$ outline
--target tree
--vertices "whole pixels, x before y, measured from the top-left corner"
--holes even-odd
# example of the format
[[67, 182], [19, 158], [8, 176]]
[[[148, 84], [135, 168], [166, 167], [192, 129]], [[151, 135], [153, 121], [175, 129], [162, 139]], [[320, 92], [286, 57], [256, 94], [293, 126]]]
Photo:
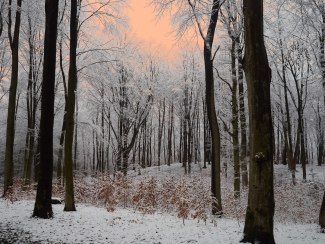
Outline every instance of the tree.
[[249, 117], [250, 131], [250, 161], [249, 184], [248, 206], [246, 213], [243, 242], [275, 243], [273, 232], [274, 200], [273, 179], [273, 135], [271, 109], [270, 89], [271, 77], [271, 70], [269, 66], [266, 50], [264, 43], [263, 10], [263, 1], [255, 0], [244, 0], [243, 4], [244, 14], [245, 40], [244, 69], [246, 76], [248, 91]]
[[41, 85], [40, 83], [41, 68], [43, 61], [43, 47], [40, 40], [42, 37], [41, 30], [37, 28], [37, 24], [43, 21], [43, 17], [40, 13], [39, 9], [35, 8], [35, 2], [29, 1], [27, 4], [28, 12], [27, 10], [28, 26], [28, 46], [29, 50], [28, 61], [29, 66], [28, 75], [27, 93], [26, 97], [27, 119], [27, 129], [25, 146], [24, 165], [24, 170], [23, 174], [24, 180], [24, 185], [26, 186], [30, 185], [31, 181], [32, 169], [32, 165], [34, 157], [36, 132], [37, 114], [38, 106], [40, 99], [40, 94], [39, 89]]
[[64, 150], [64, 156], [65, 178], [66, 182], [65, 189], [65, 204], [64, 211], [76, 211], [74, 200], [73, 177], [73, 157], [72, 153], [73, 149], [73, 141], [74, 127], [75, 123], [74, 118], [75, 104], [76, 100], [77, 84], [78, 80], [77, 75], [76, 52], [77, 48], [77, 42], [78, 32], [77, 28], [78, 24], [77, 13], [77, 7], [78, 3], [77, 0], [72, 0], [71, 3], [70, 30], [70, 58], [69, 69], [68, 88], [68, 92], [66, 108], [67, 108], [66, 117], [66, 130]]
[[319, 217], [319, 224], [322, 229], [325, 229], [325, 190], [324, 193], [321, 207]]
[[19, 38], [20, 30], [21, 14], [21, 10], [22, 0], [17, 0], [17, 5], [15, 21], [14, 30], [12, 35], [12, 0], [9, 0], [8, 21], [8, 33], [10, 46], [12, 54], [11, 82], [10, 83], [9, 99], [7, 117], [6, 143], [5, 155], [4, 184], [4, 190], [3, 195], [5, 196], [9, 188], [13, 183], [13, 172], [14, 170], [13, 159], [15, 131], [15, 121], [16, 105], [16, 101], [18, 78], [19, 49]]
[[[242, 70], [239, 70], [239, 65], [241, 65], [239, 58], [235, 57], [238, 55], [238, 51], [240, 43], [240, 37], [242, 30], [242, 23], [239, 13], [238, 8], [235, 1], [230, 1], [224, 4], [225, 14], [222, 13], [222, 22], [224, 22], [226, 26], [228, 34], [231, 40], [231, 47], [230, 51], [231, 61], [231, 76], [232, 84], [223, 79], [222, 80], [227, 84], [230, 89], [232, 94], [231, 98], [232, 116], [231, 122], [232, 126], [232, 132], [228, 131], [232, 138], [233, 150], [234, 181], [234, 195], [237, 199], [240, 195], [240, 163], [239, 140], [239, 131], [238, 120], [239, 116], [237, 93], [237, 88], [239, 80], [241, 79], [241, 84], [243, 83]], [[247, 171], [246, 164], [246, 145], [241, 145], [241, 150], [244, 155], [241, 155], [242, 165], [243, 170]], [[246, 143], [246, 132], [245, 123], [244, 126], [241, 122], [242, 139], [242, 143]], [[247, 173], [246, 171], [243, 175], [245, 186], [247, 186]], [[243, 99], [243, 86], [239, 93], [241, 99]], [[241, 106], [244, 105], [242, 100], [240, 100]], [[236, 66], [236, 60], [238, 60], [238, 66]], [[237, 75], [237, 67], [238, 69], [238, 78]], [[242, 106], [241, 109], [245, 109]]]
[[[214, 89], [214, 78], [213, 63], [217, 50], [213, 54], [213, 47], [215, 32], [219, 15], [219, 11], [221, 4], [220, 0], [213, 0], [212, 2], [187, 0], [187, 5], [181, 0], [152, 0], [153, 4], [155, 4], [157, 9], [162, 13], [165, 11], [177, 8], [174, 18], [179, 21], [178, 31], [181, 36], [188, 28], [188, 26], [193, 26], [194, 23], [204, 43], [204, 49], [203, 51], [204, 57], [206, 90], [205, 95], [206, 108], [208, 120], [210, 127], [212, 147], [211, 178], [211, 188], [212, 196], [217, 200], [213, 202], [212, 211], [213, 214], [218, 214], [222, 213], [220, 173], [220, 132], [216, 113]], [[204, 23], [208, 23], [206, 27], [206, 34], [204, 34]], [[210, 12], [207, 14], [207, 10]]]
[[211, 12], [210, 20], [206, 36], [204, 38], [202, 30], [200, 27], [200, 32], [204, 40], [204, 57], [205, 69], [206, 91], [206, 102], [208, 118], [209, 122], [212, 141], [212, 157], [211, 174], [212, 172], [211, 181], [211, 187], [212, 195], [216, 198], [216, 202], [213, 205], [212, 214], [220, 214], [222, 211], [221, 197], [220, 174], [220, 133], [216, 115], [214, 93], [214, 82], [213, 65], [213, 61], [215, 56], [212, 55], [212, 51], [214, 36], [218, 18], [218, 14], [220, 6], [220, 0], [214, 0]]
[[48, 218], [54, 217], [51, 204], [52, 188], [53, 166], [53, 134], [54, 112], [54, 91], [55, 79], [56, 57], [57, 24], [58, 14], [58, 8], [59, 0], [46, 0], [45, 4], [46, 24], [45, 30], [44, 49], [43, 80], [42, 87], [41, 110], [40, 133], [40, 170], [38, 180], [36, 199], [33, 213], [33, 217]]

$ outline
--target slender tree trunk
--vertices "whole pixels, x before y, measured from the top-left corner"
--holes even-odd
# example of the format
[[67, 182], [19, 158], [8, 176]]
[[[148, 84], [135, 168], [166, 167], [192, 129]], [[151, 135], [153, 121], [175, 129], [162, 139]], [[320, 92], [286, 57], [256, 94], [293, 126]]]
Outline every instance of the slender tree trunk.
[[211, 174], [211, 188], [212, 196], [217, 200], [213, 202], [212, 209], [212, 214], [216, 215], [218, 214], [222, 214], [221, 191], [220, 161], [220, 134], [215, 107], [214, 88], [213, 60], [212, 50], [214, 38], [215, 31], [217, 23], [220, 4], [220, 0], [214, 0], [213, 3], [209, 24], [206, 37], [204, 41], [204, 56], [205, 70], [206, 92], [206, 101], [208, 120], [209, 122], [212, 141], [212, 151]]
[[249, 184], [248, 206], [246, 213], [243, 242], [270, 244], [275, 243], [273, 232], [274, 200], [273, 179], [273, 133], [271, 109], [270, 87], [271, 79], [271, 71], [268, 62], [264, 41], [263, 14], [263, 1], [257, 0], [244, 0], [243, 4], [245, 25], [245, 47], [244, 68], [246, 76], [248, 88], [248, 93], [250, 136], [250, 161]]
[[33, 213], [33, 217], [48, 218], [54, 217], [51, 204], [52, 188], [53, 166], [53, 135], [54, 113], [54, 97], [56, 54], [57, 26], [58, 10], [59, 0], [46, 0], [45, 4], [46, 22], [44, 45], [44, 54], [43, 75], [41, 109], [40, 134], [40, 171], [37, 189], [36, 200]]
[[12, 22], [12, 9], [11, 11], [12, 4], [12, 0], [9, 0], [8, 21], [8, 33], [12, 56], [11, 79], [10, 85], [8, 107], [7, 118], [6, 141], [5, 153], [4, 174], [4, 189], [3, 196], [5, 196], [10, 186], [12, 186], [13, 182], [14, 167], [13, 160], [14, 149], [15, 129], [15, 120], [16, 104], [16, 100], [18, 80], [18, 74], [19, 52], [19, 36], [20, 32], [21, 12], [20, 8], [22, 4], [22, 0], [17, 0], [17, 6], [15, 22], [13, 37], [11, 32]]
[[35, 119], [37, 104], [36, 106], [37, 101], [36, 97], [36, 90], [35, 92], [36, 87], [35, 82], [36, 84], [36, 74], [37, 76], [35, 57], [34, 58], [35, 51], [34, 44], [35, 40], [35, 36], [32, 29], [31, 22], [30, 18], [28, 18], [29, 30], [29, 67], [28, 82], [26, 99], [27, 107], [27, 118], [28, 120], [27, 125], [26, 144], [25, 148], [24, 171], [24, 185], [30, 185], [31, 180], [32, 166], [32, 162], [34, 153], [35, 131]]
[[232, 131], [233, 149], [233, 153], [234, 175], [234, 194], [235, 198], [239, 198], [240, 196], [240, 169], [239, 150], [238, 119], [238, 115], [237, 94], [237, 77], [236, 72], [237, 74], [236, 65], [236, 43], [234, 38], [232, 38], [231, 58], [232, 74]]
[[242, 178], [242, 183], [244, 187], [248, 187], [248, 181], [247, 160], [247, 129], [245, 104], [244, 85], [244, 81], [242, 53], [242, 49], [240, 46], [240, 37], [236, 38], [237, 53], [238, 65], [238, 80], [239, 102], [239, 108], [240, 128], [241, 134], [240, 155], [241, 164]]
[[[75, 105], [75, 113], [74, 137], [74, 147], [73, 166], [74, 170], [78, 170], [78, 161], [77, 163], [78, 155], [78, 117], [79, 113], [78, 100], [77, 94], [75, 94], [76, 98]], [[104, 132], [103, 115], [103, 111], [101, 115], [102, 121], [102, 125], [101, 123], [102, 129], [101, 148], [102, 152], [101, 150], [102, 160], [101, 158], [102, 164], [102, 172], [104, 173], [105, 166], [104, 153], [105, 149], [104, 148]], [[76, 90], [77, 92], [77, 87]]]
[[65, 191], [65, 204], [64, 211], [74, 211], [76, 210], [74, 198], [73, 171], [73, 138], [75, 122], [75, 106], [77, 86], [78, 79], [77, 77], [76, 54], [78, 33], [77, 29], [78, 23], [77, 14], [77, 10], [78, 0], [71, 0], [70, 32], [70, 60], [69, 67], [68, 90], [67, 105], [66, 132], [64, 150], [65, 180], [66, 178]]
[[66, 122], [67, 102], [67, 93], [66, 78], [63, 66], [63, 60], [62, 41], [62, 36], [61, 39], [59, 43], [59, 59], [60, 69], [62, 77], [64, 89], [65, 106], [64, 111], [63, 119], [62, 123], [62, 127], [60, 136], [59, 145], [58, 157], [57, 166], [57, 179], [59, 184], [63, 183], [63, 181], [61, 181], [62, 177], [62, 165], [63, 151], [65, 134], [66, 126]]
[[172, 144], [173, 128], [174, 118], [174, 114], [173, 110], [174, 110], [173, 104], [170, 104], [169, 107], [169, 119], [168, 136], [168, 147], [168, 152], [167, 165], [170, 166], [172, 161]]
[[288, 89], [287, 84], [286, 73], [285, 58], [283, 50], [283, 43], [281, 37], [279, 41], [280, 43], [281, 59], [282, 75], [282, 79], [284, 86], [284, 94], [285, 102], [286, 118], [285, 122], [287, 134], [286, 146], [287, 147], [288, 167], [290, 171], [291, 171], [293, 184], [295, 185], [295, 181], [296, 161], [294, 155], [292, 139], [292, 134], [289, 105], [288, 96]]
[[[162, 104], [160, 101], [159, 111], [158, 122], [159, 123], [158, 130], [158, 166], [160, 166], [161, 162], [161, 152], [162, 144], [163, 130], [165, 126], [164, 124], [165, 116], [165, 98]], [[161, 108], [163, 105], [163, 110], [161, 115]]]

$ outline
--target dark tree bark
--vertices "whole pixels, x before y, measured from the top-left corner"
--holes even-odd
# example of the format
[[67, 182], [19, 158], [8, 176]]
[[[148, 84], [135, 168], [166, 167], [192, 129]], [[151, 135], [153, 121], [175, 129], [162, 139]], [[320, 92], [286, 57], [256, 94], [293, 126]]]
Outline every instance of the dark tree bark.
[[[158, 119], [158, 152], [157, 150], [158, 156], [158, 166], [162, 165], [161, 164], [161, 150], [162, 146], [163, 130], [165, 127], [165, 100], [164, 98], [162, 103], [160, 100], [159, 104]], [[163, 105], [163, 110], [161, 115], [161, 108]]]
[[63, 57], [62, 44], [63, 40], [62, 36], [59, 42], [59, 59], [60, 69], [62, 77], [63, 84], [64, 88], [64, 93], [65, 103], [64, 114], [63, 118], [61, 131], [59, 143], [59, 148], [57, 166], [57, 179], [59, 184], [63, 183], [62, 178], [62, 165], [63, 151], [65, 135], [66, 128], [66, 124], [67, 100], [67, 95], [68, 97], [67, 91], [66, 78], [63, 66]]
[[46, 22], [44, 45], [43, 83], [42, 86], [41, 112], [40, 131], [40, 172], [38, 182], [35, 206], [34, 205], [33, 217], [48, 218], [53, 217], [52, 205], [51, 204], [52, 188], [53, 166], [53, 134], [54, 112], [54, 101], [55, 79], [56, 57], [57, 24], [58, 14], [58, 0], [46, 0], [45, 4]]
[[264, 41], [263, 12], [263, 1], [257, 0], [244, 0], [245, 44], [244, 69], [246, 76], [248, 88], [250, 139], [250, 161], [249, 184], [248, 206], [246, 213], [243, 242], [270, 244], [275, 243], [273, 232], [274, 200], [273, 179], [273, 132], [271, 110], [270, 88], [271, 78], [271, 71], [268, 62]]
[[8, 21], [8, 31], [9, 41], [11, 49], [12, 55], [11, 80], [9, 93], [9, 97], [7, 117], [6, 140], [5, 154], [4, 173], [4, 189], [3, 196], [5, 196], [10, 186], [12, 186], [13, 182], [14, 167], [13, 162], [14, 145], [15, 131], [15, 123], [16, 101], [18, 78], [19, 49], [19, 38], [20, 30], [21, 14], [21, 10], [22, 0], [17, 0], [17, 6], [15, 22], [14, 31], [12, 36], [12, 9], [11, 11], [12, 0], [9, 0]]
[[319, 224], [321, 228], [325, 231], [325, 190], [324, 193], [321, 207], [319, 217]]
[[239, 199], [240, 195], [240, 174], [239, 145], [239, 141], [238, 110], [238, 106], [237, 91], [236, 58], [236, 45], [235, 38], [232, 38], [231, 58], [232, 74], [232, 98], [231, 102], [232, 106], [232, 132], [233, 154], [234, 176], [234, 197]]
[[70, 31], [70, 59], [69, 68], [68, 89], [66, 121], [66, 128], [64, 148], [64, 156], [65, 178], [65, 204], [64, 211], [76, 211], [74, 196], [73, 173], [73, 140], [75, 121], [75, 109], [77, 86], [78, 79], [77, 76], [76, 54], [77, 46], [77, 39], [78, 35], [77, 26], [78, 26], [77, 11], [78, 0], [71, 0]]
[[320, 65], [322, 76], [322, 80], [321, 80], [323, 88], [323, 92], [324, 104], [325, 107], [325, 6], [323, 2], [321, 2], [321, 4], [316, 8], [319, 8], [321, 13], [322, 19], [321, 31], [319, 32], [320, 34], [319, 38], [320, 44]]
[[169, 118], [168, 131], [167, 146], [168, 150], [167, 165], [170, 166], [172, 162], [172, 138], [173, 134], [174, 116], [174, 105], [171, 103], [169, 106]]
[[208, 120], [209, 122], [212, 141], [212, 151], [211, 174], [211, 188], [212, 196], [217, 200], [213, 202], [212, 210], [212, 214], [216, 215], [222, 213], [221, 193], [221, 189], [220, 166], [220, 132], [216, 114], [215, 106], [214, 89], [213, 57], [212, 52], [215, 31], [217, 23], [220, 5], [220, 0], [214, 0], [211, 12], [210, 20], [206, 36], [204, 40], [204, 56], [205, 70], [206, 92], [206, 101]]
[[4, 1], [3, 1], [0, 6], [0, 38], [2, 36], [3, 28], [3, 16], [2, 15], [3, 11]]

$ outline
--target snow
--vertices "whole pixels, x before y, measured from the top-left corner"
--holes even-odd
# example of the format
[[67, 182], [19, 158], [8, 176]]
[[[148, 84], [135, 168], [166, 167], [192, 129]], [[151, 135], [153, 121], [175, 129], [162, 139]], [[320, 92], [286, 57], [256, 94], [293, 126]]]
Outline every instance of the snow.
[[[57, 243], [157, 243], [238, 243], [242, 236], [243, 222], [231, 219], [222, 218], [205, 223], [194, 220], [185, 220], [185, 225], [181, 219], [167, 214], [157, 213], [150, 215], [146, 215], [127, 209], [118, 209], [113, 212], [107, 212], [106, 209], [81, 204], [77, 206], [78, 212], [63, 212], [63, 205], [53, 205], [54, 218], [48, 220], [31, 218], [34, 202], [25, 200], [15, 202], [12, 204], [4, 200], [0, 200], [0, 215], [2, 224], [9, 224], [26, 232], [32, 233], [32, 241], [50, 240]], [[275, 223], [275, 238], [278, 243], [325, 243], [325, 235], [320, 233], [316, 224], [283, 224]]]
[[[49, 220], [39, 219], [31, 217], [34, 205], [34, 200], [27, 200], [23, 197], [12, 203], [8, 200], [0, 199], [0, 244], [2, 231], [6, 229], [17, 230], [14, 235], [28, 235], [28, 237], [15, 243], [148, 243], [237, 243], [241, 240], [243, 231], [245, 207], [247, 202], [247, 190], [243, 190], [240, 202], [234, 202], [232, 190], [233, 179], [231, 169], [228, 173], [228, 178], [222, 177], [224, 213], [226, 217], [218, 218], [209, 215], [207, 222], [190, 219], [185, 219], [184, 224], [182, 219], [177, 217], [175, 212], [163, 212], [158, 208], [154, 214], [145, 214], [135, 210], [130, 205], [128, 209], [118, 206], [114, 212], [109, 212], [104, 208], [89, 204], [77, 204], [77, 212], [63, 212], [63, 204], [53, 205], [54, 218]], [[293, 188], [287, 166], [275, 165], [275, 194], [276, 200], [274, 232], [276, 243], [312, 244], [325, 243], [325, 234], [320, 233], [317, 223], [318, 213], [320, 206], [320, 199], [324, 190], [325, 176], [325, 167], [308, 165], [307, 172], [307, 181], [303, 183], [301, 168], [297, 167], [297, 185]], [[191, 176], [184, 176], [184, 170], [178, 163], [168, 166], [154, 167], [129, 171], [129, 176], [133, 183], [152, 177], [163, 180], [167, 177], [173, 176], [177, 178], [196, 177], [201, 177], [208, 182], [210, 175], [209, 169], [201, 169], [198, 164], [193, 164]], [[88, 187], [96, 183], [96, 179], [87, 176], [84, 180]]]

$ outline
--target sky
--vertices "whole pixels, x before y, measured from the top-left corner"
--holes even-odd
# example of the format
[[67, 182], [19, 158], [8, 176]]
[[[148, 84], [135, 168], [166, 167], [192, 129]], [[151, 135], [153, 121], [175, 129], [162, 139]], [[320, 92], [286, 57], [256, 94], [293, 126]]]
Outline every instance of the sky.
[[155, 55], [157, 55], [168, 60], [173, 60], [180, 52], [180, 48], [174, 34], [172, 25], [170, 23], [170, 16], [165, 16], [160, 19], [157, 18], [155, 14], [154, 8], [149, 4], [149, 0], [129, 0], [128, 3], [129, 6], [126, 14], [129, 20], [129, 26], [131, 33], [132, 38], [134, 38], [137, 42], [141, 43], [140, 46], [146, 51], [148, 51]]

